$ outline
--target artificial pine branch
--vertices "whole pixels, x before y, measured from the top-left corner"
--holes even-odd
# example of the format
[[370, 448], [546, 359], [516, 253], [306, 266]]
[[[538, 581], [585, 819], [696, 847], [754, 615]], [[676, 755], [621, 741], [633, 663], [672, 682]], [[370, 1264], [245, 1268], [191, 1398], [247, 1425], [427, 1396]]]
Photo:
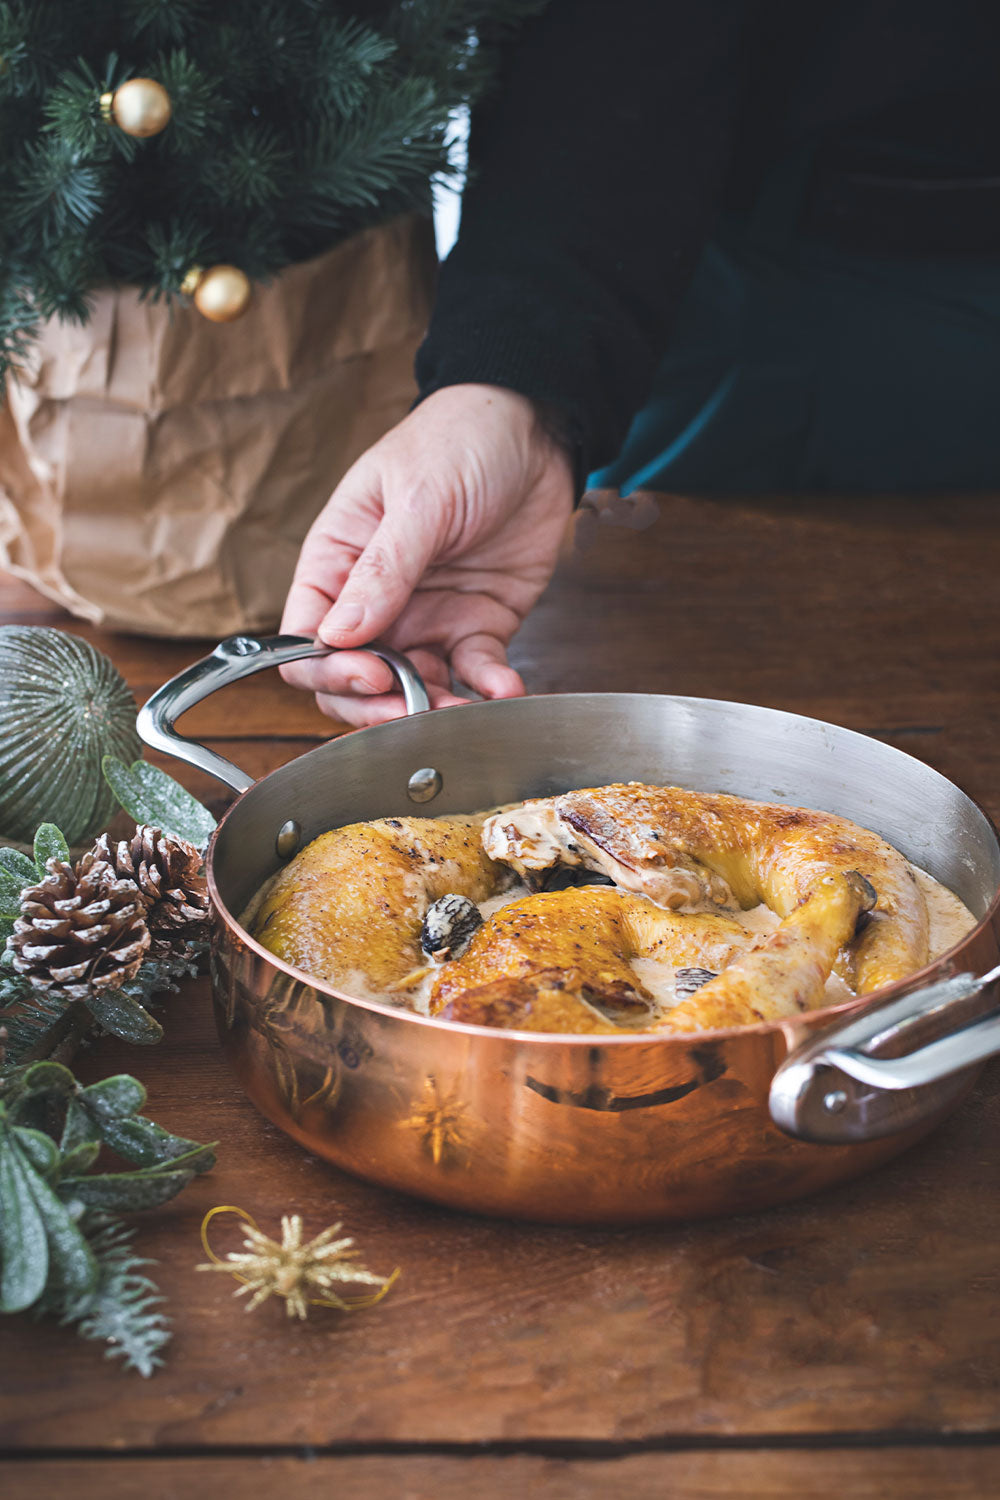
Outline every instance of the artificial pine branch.
[[94, 247], [85, 233], [67, 233], [39, 260], [35, 277], [35, 315], [42, 318], [58, 317], [65, 322], [85, 323], [89, 319], [92, 297], [85, 289], [101, 281], [102, 269], [95, 259]]
[[59, 68], [58, 53], [60, 41], [75, 52], [83, 39], [78, 25], [73, 25], [73, 19], [65, 15], [66, 7], [60, 0], [11, 0], [0, 4], [0, 53], [5, 65], [0, 72], [0, 98], [32, 99], [53, 82]]
[[311, 65], [314, 86], [329, 108], [347, 118], [360, 107], [377, 69], [391, 58], [398, 49], [394, 39], [380, 36], [353, 19], [332, 18], [319, 35], [317, 51]]
[[100, 113], [100, 98], [106, 92], [111, 92], [128, 76], [114, 54], [106, 60], [100, 74], [83, 59], [74, 69], [66, 70], [45, 96], [42, 109], [45, 132], [63, 141], [71, 151], [96, 163], [108, 160], [117, 151], [129, 162], [135, 158], [139, 143], [123, 131], [111, 129]]
[[0, 338], [0, 377], [7, 365], [18, 366], [28, 357], [39, 316], [28, 290], [25, 273], [14, 258], [5, 254], [4, 246], [0, 244]]
[[159, 57], [151, 74], [161, 82], [170, 97], [173, 111], [169, 130], [164, 134], [163, 147], [166, 152], [183, 156], [199, 149], [218, 132], [223, 109], [220, 102], [222, 81], [208, 74], [181, 48]]
[[[0, 376], [27, 358], [37, 325], [48, 316], [86, 320], [89, 294], [107, 283], [129, 283], [147, 295], [175, 298], [191, 265], [232, 262], [262, 280], [292, 263], [325, 252], [347, 235], [404, 210], [428, 211], [433, 177], [452, 174], [447, 127], [452, 110], [479, 97], [497, 75], [498, 42], [545, 0], [385, 0], [377, 6], [307, 0], [128, 0], [0, 0]], [[160, 79], [172, 98], [173, 117], [161, 135], [137, 142], [100, 117], [99, 97], [130, 77]]]
[[77, 1002], [56, 989], [42, 991], [6, 966], [0, 969], [0, 1022], [6, 1031], [5, 1057], [0, 1057], [0, 1072], [28, 1061], [53, 1055], [53, 1049], [63, 1044], [65, 1028], [62, 1024], [68, 1013], [73, 1012], [77, 1042], [94, 1028], [138, 1045], [156, 1044], [163, 1036], [162, 1024], [149, 1012], [150, 1005], [161, 1004], [168, 994], [178, 992], [180, 981], [197, 976], [208, 947], [204, 944], [192, 945], [185, 954], [170, 958], [146, 960], [137, 976], [119, 989], [106, 991]]
[[96, 1285], [89, 1295], [66, 1302], [61, 1310], [61, 1323], [75, 1323], [82, 1338], [107, 1343], [105, 1358], [121, 1358], [126, 1366], [147, 1378], [164, 1363], [160, 1353], [171, 1337], [169, 1320], [161, 1310], [166, 1300], [143, 1270], [156, 1262], [131, 1254], [130, 1245], [133, 1232], [117, 1220], [110, 1219], [95, 1231], [90, 1243], [98, 1269]]
[[20, 184], [10, 206], [13, 223], [27, 232], [33, 227], [43, 247], [47, 248], [67, 233], [94, 222], [101, 208], [107, 188], [100, 161], [83, 162], [79, 152], [62, 138], [46, 137], [24, 145]]
[[137, 279], [141, 275], [145, 283], [144, 289], [154, 301], [174, 298], [185, 273], [192, 265], [204, 262], [208, 257], [208, 235], [199, 225], [172, 220], [148, 223], [143, 232], [144, 238], [123, 252], [122, 264], [126, 270], [133, 268]]
[[305, 79], [311, 79], [315, 68], [316, 18], [309, 6], [289, 6], [286, 0], [255, 0], [255, 4], [245, 12], [243, 20], [247, 46], [256, 53], [259, 72], [256, 82], [298, 91]]
[[118, 0], [120, 10], [131, 24], [137, 37], [145, 41], [160, 45], [183, 44], [210, 16], [213, 0]]
[[[370, 102], [365, 111], [339, 128], [333, 126], [320, 130], [312, 143], [302, 143], [304, 166], [298, 184], [301, 197], [301, 222], [341, 223], [345, 209], [374, 206], [389, 191], [400, 193], [409, 188], [425, 193], [431, 176], [449, 166], [444, 141], [445, 125], [440, 121], [431, 85], [420, 79], [411, 79], [392, 92]], [[289, 206], [294, 214], [298, 205]]]
[[251, 120], [240, 125], [229, 138], [227, 156], [225, 162], [214, 156], [206, 165], [204, 179], [206, 185], [221, 204], [258, 208], [281, 199], [284, 195], [286, 182], [293, 167], [291, 148], [274, 127]]

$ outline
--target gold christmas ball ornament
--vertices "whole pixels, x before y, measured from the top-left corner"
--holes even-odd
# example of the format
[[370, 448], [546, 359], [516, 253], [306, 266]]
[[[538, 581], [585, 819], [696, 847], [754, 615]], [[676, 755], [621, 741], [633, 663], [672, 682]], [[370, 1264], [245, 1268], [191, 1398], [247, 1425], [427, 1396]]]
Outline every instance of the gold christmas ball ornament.
[[207, 268], [192, 266], [181, 284], [181, 294], [192, 296], [196, 306], [203, 316], [214, 322], [227, 322], [239, 318], [245, 311], [249, 303], [252, 289], [250, 280], [242, 270], [232, 265], [220, 264]]
[[123, 83], [115, 91], [102, 94], [100, 102], [101, 112], [104, 119], [115, 124], [128, 135], [139, 138], [151, 137], [161, 132], [170, 121], [172, 110], [170, 96], [160, 82], [146, 78], [136, 78]]

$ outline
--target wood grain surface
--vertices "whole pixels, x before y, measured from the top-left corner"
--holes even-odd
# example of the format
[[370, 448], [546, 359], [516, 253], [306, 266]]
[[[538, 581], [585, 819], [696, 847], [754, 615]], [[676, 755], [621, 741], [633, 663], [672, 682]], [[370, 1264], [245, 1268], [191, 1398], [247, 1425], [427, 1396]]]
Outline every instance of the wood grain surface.
[[240, 1500], [313, 1500], [340, 1495], [353, 1500], [503, 1500], [512, 1496], [541, 1500], [807, 1500], [879, 1500], [899, 1495], [911, 1500], [982, 1500], [997, 1493], [1000, 1471], [995, 1454], [989, 1450], [939, 1447], [919, 1449], [776, 1451], [649, 1453], [595, 1460], [519, 1455], [464, 1455], [332, 1456], [309, 1453], [293, 1458], [178, 1458], [166, 1464], [133, 1459], [48, 1461], [0, 1465], [4, 1500], [67, 1500], [82, 1494], [99, 1495], [107, 1500], [185, 1500], [205, 1496], [238, 1496]]
[[[181, 1134], [220, 1141], [218, 1168], [140, 1225], [139, 1249], [155, 1258], [176, 1331], [165, 1368], [149, 1381], [125, 1373], [67, 1330], [21, 1318], [4, 1323], [0, 1405], [3, 1495], [105, 1495], [324, 1494], [434, 1496], [480, 1495], [742, 1497], [985, 1497], [1000, 1492], [1000, 1075], [989, 1069], [968, 1102], [928, 1141], [871, 1176], [809, 1201], [753, 1216], [662, 1229], [592, 1230], [534, 1227], [466, 1218], [364, 1184], [307, 1155], [254, 1112], [225, 1070], [216, 1048], [206, 980], [193, 983], [164, 1006], [167, 1040], [144, 1052], [105, 1040], [79, 1064], [90, 1077], [132, 1070], [148, 1084], [150, 1115]], [[531, 691], [645, 690], [754, 701], [830, 720], [879, 736], [935, 765], [1000, 816], [1000, 508], [992, 498], [810, 502], [695, 501], [659, 496], [660, 520], [642, 533], [588, 521], [514, 648]], [[373, 1269], [403, 1273], [380, 1307], [348, 1316], [319, 1311], [303, 1326], [270, 1303], [248, 1316], [223, 1276], [198, 1274], [200, 1217], [214, 1203], [238, 1203], [275, 1230], [282, 1212], [301, 1211], [311, 1233], [342, 1218]], [[268, 674], [218, 696], [184, 725], [258, 775], [332, 732], [309, 701]], [[0, 583], [0, 620], [56, 624], [91, 638], [115, 659], [141, 698], [207, 646], [111, 636], [69, 620], [22, 584]], [[226, 794], [174, 766], [181, 779], [220, 807]], [[220, 1224], [218, 1248], [237, 1244]]]

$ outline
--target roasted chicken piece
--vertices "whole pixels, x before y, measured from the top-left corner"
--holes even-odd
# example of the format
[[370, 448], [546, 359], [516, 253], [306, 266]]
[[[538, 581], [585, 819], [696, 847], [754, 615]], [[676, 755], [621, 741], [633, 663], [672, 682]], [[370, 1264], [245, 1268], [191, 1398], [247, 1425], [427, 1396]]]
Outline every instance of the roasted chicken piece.
[[[925, 901], [904, 858], [877, 835], [829, 812], [752, 801], [728, 795], [627, 783], [537, 799], [491, 816], [483, 826], [486, 852], [524, 874], [562, 863], [604, 871], [619, 885], [670, 908], [733, 900], [746, 909], [762, 901], [786, 923], [829, 875], [857, 873], [870, 882], [878, 896], [871, 917], [849, 949], [847, 979], [858, 993], [867, 993], [915, 971], [927, 961], [928, 923]], [[831, 916], [840, 903], [814, 908]], [[854, 925], [844, 921], [845, 936]]]
[[303, 849], [277, 877], [252, 920], [251, 934], [278, 957], [330, 983], [365, 995], [386, 991], [424, 960], [420, 945], [421, 926], [429, 906], [445, 894], [458, 893], [478, 902], [502, 890], [511, 880], [510, 871], [489, 859], [481, 844], [481, 817], [438, 819], [392, 818], [346, 826], [319, 836]]
[[644, 897], [604, 887], [588, 887], [532, 895], [513, 901], [496, 912], [474, 933], [464, 955], [444, 965], [430, 992], [430, 1013], [475, 1024], [544, 1031], [597, 1032], [648, 1028], [654, 1013], [653, 997], [631, 965], [634, 958], [652, 958], [674, 967], [699, 965], [717, 971], [751, 947], [755, 938], [731, 918], [712, 914], [684, 914], [661, 909]]
[[860, 916], [875, 905], [876, 893], [868, 881], [856, 872], [827, 875], [761, 946], [740, 957], [686, 999], [672, 1008], [660, 1024], [667, 1031], [710, 1030], [784, 1018], [817, 1006], [839, 950], [854, 935]]

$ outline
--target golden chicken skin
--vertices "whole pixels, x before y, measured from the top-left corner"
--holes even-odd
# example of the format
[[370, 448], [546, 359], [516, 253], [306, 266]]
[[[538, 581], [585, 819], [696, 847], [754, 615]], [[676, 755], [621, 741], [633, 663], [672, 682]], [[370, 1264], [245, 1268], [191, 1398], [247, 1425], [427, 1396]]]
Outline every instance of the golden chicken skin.
[[446, 894], [457, 893], [477, 903], [501, 890], [511, 879], [510, 871], [492, 861], [482, 848], [480, 818], [421, 819], [405, 817], [349, 825], [319, 836], [300, 852], [277, 877], [254, 916], [250, 933], [277, 957], [333, 985], [367, 994], [388, 990], [423, 960], [419, 936], [427, 909]]
[[631, 965], [635, 958], [653, 959], [670, 966], [720, 969], [752, 946], [753, 936], [732, 919], [713, 914], [683, 914], [659, 908], [646, 898], [604, 887], [588, 887], [530, 895], [505, 905], [476, 930], [462, 956], [444, 964], [430, 991], [430, 1012], [451, 1019], [530, 1030], [603, 1031], [648, 1027], [655, 1012], [654, 997]]
[[873, 886], [877, 896], [871, 916], [849, 951], [849, 972], [842, 974], [859, 994], [867, 993], [919, 969], [928, 957], [928, 918], [925, 900], [905, 859], [876, 834], [828, 812], [752, 801], [725, 794], [627, 783], [532, 800], [489, 817], [483, 826], [483, 844], [490, 856], [525, 874], [562, 863], [602, 871], [620, 887], [643, 894], [661, 906], [675, 908], [709, 902], [734, 903], [746, 909], [762, 901], [785, 922], [829, 874], [856, 872]]

